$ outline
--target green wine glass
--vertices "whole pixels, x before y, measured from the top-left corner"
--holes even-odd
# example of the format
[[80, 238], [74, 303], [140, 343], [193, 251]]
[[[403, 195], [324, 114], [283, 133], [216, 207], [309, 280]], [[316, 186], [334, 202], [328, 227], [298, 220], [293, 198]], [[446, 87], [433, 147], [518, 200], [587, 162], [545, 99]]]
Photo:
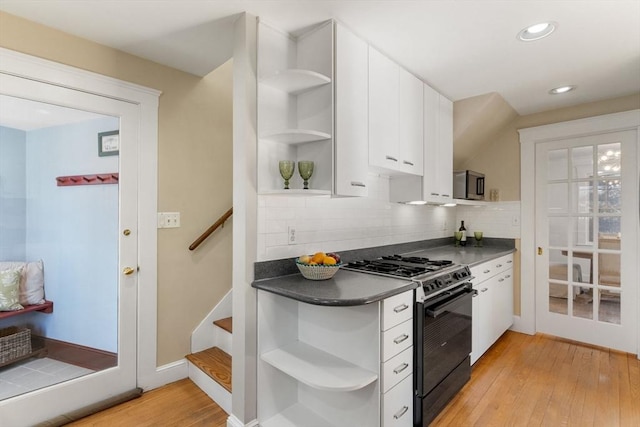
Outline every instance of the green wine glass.
[[314, 161], [309, 161], [303, 160], [298, 162], [298, 167], [299, 173], [301, 177], [304, 181], [304, 185], [303, 189], [309, 189], [308, 185], [308, 181], [312, 175], [314, 170]]
[[289, 181], [292, 177], [294, 173], [295, 167], [295, 162], [288, 160], [279, 161], [279, 168], [280, 174], [284, 180], [284, 189], [289, 189]]
[[454, 233], [455, 241], [455, 246], [458, 247], [460, 246], [460, 240], [461, 242], [463, 232], [459, 231], [455, 231]]
[[476, 247], [482, 247], [483, 232], [479, 231], [475, 231], [474, 234], [474, 238], [476, 241]]

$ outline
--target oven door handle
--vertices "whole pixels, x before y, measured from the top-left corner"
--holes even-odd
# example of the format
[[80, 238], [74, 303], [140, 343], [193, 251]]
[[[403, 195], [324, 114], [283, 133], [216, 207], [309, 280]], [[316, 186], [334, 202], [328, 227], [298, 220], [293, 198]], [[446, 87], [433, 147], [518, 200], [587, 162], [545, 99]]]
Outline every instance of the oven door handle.
[[473, 291], [467, 291], [465, 290], [462, 294], [444, 302], [433, 306], [429, 306], [425, 308], [425, 312], [429, 317], [436, 318], [445, 312], [450, 310], [458, 306], [462, 303], [464, 299], [473, 293]]

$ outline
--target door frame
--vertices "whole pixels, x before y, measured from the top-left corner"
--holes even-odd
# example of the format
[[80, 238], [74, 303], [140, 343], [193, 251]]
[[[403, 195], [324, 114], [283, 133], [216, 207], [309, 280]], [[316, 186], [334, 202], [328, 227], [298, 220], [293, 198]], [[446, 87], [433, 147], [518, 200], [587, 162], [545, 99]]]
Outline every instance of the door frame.
[[[575, 138], [603, 133], [631, 130], [636, 130], [636, 137], [640, 145], [640, 109], [627, 111], [517, 130], [520, 136], [521, 192], [521, 315], [516, 317], [512, 329], [523, 333], [536, 334], [535, 293], [535, 265], [536, 251], [535, 228], [535, 174], [536, 166], [534, 161], [536, 144], [560, 139]], [[638, 327], [636, 343], [636, 354], [640, 360], [640, 329]], [[640, 224], [636, 221], [636, 236], [640, 236]], [[636, 249], [637, 261], [640, 266], [640, 250]], [[638, 296], [637, 306], [640, 311], [640, 292], [637, 292]], [[640, 166], [640, 149], [636, 160]]]
[[144, 389], [151, 389], [179, 379], [181, 373], [156, 368], [157, 337], [157, 228], [155, 219], [157, 214], [158, 119], [158, 111], [160, 91], [91, 72], [13, 51], [5, 48], [0, 48], [0, 73], [42, 82], [134, 104], [139, 108], [140, 119], [139, 127], [138, 184], [138, 256], [137, 353], [137, 385]]

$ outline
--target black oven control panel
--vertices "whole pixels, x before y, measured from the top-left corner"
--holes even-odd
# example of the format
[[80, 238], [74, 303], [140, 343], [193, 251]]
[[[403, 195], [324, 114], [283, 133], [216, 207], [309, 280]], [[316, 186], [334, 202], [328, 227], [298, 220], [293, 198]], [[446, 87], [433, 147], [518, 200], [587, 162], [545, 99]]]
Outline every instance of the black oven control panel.
[[445, 290], [455, 286], [460, 283], [471, 280], [471, 272], [467, 266], [462, 266], [453, 271], [441, 274], [425, 280], [422, 283], [422, 292], [418, 292], [423, 294], [423, 298], [428, 298]]

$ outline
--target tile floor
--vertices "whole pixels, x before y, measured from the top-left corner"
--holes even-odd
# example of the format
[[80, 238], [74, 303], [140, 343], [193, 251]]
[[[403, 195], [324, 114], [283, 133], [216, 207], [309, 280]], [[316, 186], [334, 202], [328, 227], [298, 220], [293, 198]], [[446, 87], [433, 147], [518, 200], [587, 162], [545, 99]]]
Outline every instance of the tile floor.
[[95, 371], [48, 358], [41, 358], [39, 359], [29, 359], [21, 363], [17, 363], [0, 369], [0, 400], [8, 398], [85, 375]]

